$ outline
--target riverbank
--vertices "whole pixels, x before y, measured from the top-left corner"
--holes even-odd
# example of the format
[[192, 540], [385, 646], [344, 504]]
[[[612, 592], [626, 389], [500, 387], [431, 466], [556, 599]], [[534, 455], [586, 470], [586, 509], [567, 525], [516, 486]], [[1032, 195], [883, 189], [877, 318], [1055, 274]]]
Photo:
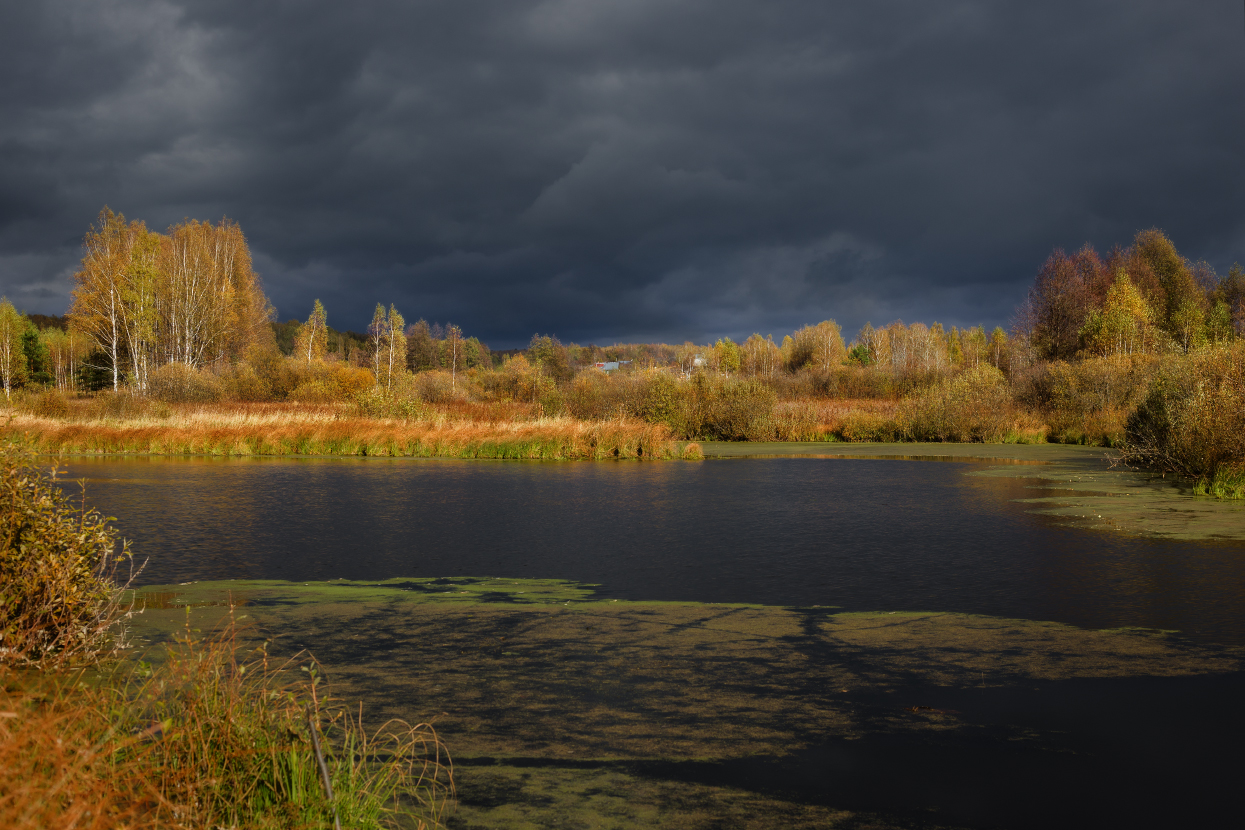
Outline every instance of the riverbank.
[[252, 405], [185, 407], [125, 417], [74, 420], [17, 413], [10, 416], [3, 435], [25, 435], [32, 449], [49, 454], [113, 454], [202, 455], [233, 457], [298, 455], [567, 460], [623, 458], [677, 458], [683, 453], [684, 444], [672, 440], [666, 427], [632, 420], [580, 421], [567, 417], [503, 420], [458, 418], [443, 414], [417, 419], [362, 418], [330, 406], [276, 406]]

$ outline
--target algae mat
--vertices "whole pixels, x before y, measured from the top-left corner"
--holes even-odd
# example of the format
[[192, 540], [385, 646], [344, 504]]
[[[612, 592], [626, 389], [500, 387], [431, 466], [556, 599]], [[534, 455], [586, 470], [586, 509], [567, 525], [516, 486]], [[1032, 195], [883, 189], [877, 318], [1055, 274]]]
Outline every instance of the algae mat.
[[[362, 701], [373, 719], [435, 720], [454, 753], [460, 802], [451, 827], [870, 827], [974, 824], [981, 800], [955, 789], [964, 772], [990, 777], [1019, 763], [1055, 779], [1085, 770], [1065, 760], [1085, 751], [1080, 736], [1034, 717], [998, 715], [1021, 700], [1056, 698], [1071, 688], [1092, 701], [1105, 694], [1107, 718], [1122, 705], [1112, 700], [1138, 681], [1173, 688], [1240, 676], [1241, 650], [1186, 642], [1170, 631], [1090, 631], [1059, 624], [941, 613], [838, 613], [836, 609], [599, 600], [590, 585], [559, 581], [460, 578], [316, 583], [249, 582], [201, 583], [141, 590], [133, 634], [141, 647], [155, 647], [183, 624], [208, 631], [232, 612], [253, 638], [272, 638], [279, 653], [308, 649], [323, 664], [338, 697]], [[916, 783], [896, 791], [890, 777], [911, 767]], [[999, 799], [1008, 797], [1008, 777], [994, 788]]]

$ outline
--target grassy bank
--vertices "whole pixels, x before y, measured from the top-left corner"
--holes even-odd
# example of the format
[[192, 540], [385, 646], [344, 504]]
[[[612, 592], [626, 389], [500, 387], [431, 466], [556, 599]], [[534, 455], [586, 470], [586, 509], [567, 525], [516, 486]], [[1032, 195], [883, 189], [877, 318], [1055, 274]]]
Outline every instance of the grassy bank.
[[478, 420], [441, 412], [417, 419], [364, 418], [330, 406], [239, 404], [204, 407], [185, 406], [125, 416], [78, 419], [20, 413], [11, 418], [5, 429], [8, 434], [25, 434], [38, 451], [48, 453], [142, 453], [172, 455], [199, 454], [225, 456], [314, 455], [567, 460], [618, 458], [676, 458], [681, 450], [664, 426], [625, 419], [582, 421], [567, 417], [539, 418], [528, 420]]

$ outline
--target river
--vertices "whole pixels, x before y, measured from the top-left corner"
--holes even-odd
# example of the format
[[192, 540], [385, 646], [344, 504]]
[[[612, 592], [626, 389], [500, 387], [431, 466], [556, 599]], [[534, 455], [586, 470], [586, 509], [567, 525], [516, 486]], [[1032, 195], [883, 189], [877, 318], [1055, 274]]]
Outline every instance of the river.
[[[774, 457], [677, 462], [540, 463], [386, 459], [72, 459], [65, 477], [85, 480], [89, 502], [112, 517], [146, 565], [138, 581], [161, 600], [138, 629], [154, 640], [182, 603], [208, 609], [225, 590], [266, 628], [317, 654], [346, 696], [358, 696], [380, 715], [422, 718], [435, 714], [458, 762], [460, 805], [453, 827], [926, 827], [1166, 826], [1215, 822], [1234, 814], [1235, 760], [1242, 737], [1245, 547], [1240, 541], [1157, 537], [1122, 531], [1096, 514], [1083, 521], [1036, 512], [1033, 499], [1052, 493], [1039, 465], [1002, 467], [984, 461]], [[1165, 492], [1162, 514], [1192, 504]]]

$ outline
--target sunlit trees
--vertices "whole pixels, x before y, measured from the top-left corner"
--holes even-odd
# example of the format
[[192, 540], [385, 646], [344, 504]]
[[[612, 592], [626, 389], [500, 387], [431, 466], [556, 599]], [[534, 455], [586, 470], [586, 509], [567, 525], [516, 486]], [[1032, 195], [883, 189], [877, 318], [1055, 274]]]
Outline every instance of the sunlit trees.
[[741, 371], [742, 357], [739, 345], [729, 338], [720, 338], [714, 345], [714, 357], [718, 370], [729, 375]]
[[[451, 370], [452, 389], [457, 390], [457, 375], [463, 356], [463, 341], [461, 328], [455, 324], [447, 324], [445, 331], [444, 347], [448, 364]], [[566, 356], [565, 349], [561, 349], [560, 358], [566, 363]]]
[[26, 379], [27, 365], [22, 346], [22, 336], [27, 322], [6, 297], [0, 301], [0, 382], [4, 387], [6, 399], [10, 398], [12, 389]]
[[1080, 346], [1079, 334], [1098, 296], [1104, 294], [1111, 281], [1107, 268], [1093, 249], [1087, 246], [1070, 258], [1061, 250], [1055, 251], [1042, 267], [1018, 314], [1017, 332], [1030, 341], [1042, 359], [1065, 359], [1075, 355]]
[[759, 333], [754, 333], [740, 346], [741, 358], [741, 371], [755, 377], [769, 378], [774, 376], [781, 363], [781, 357], [779, 349], [770, 336], [762, 337]]
[[79, 361], [81, 357], [82, 335], [71, 329], [67, 331], [57, 328], [50, 328], [42, 331], [42, 337], [47, 350], [53, 383], [58, 390], [66, 392], [76, 388], [76, 377]]
[[108, 358], [113, 390], [119, 390], [121, 366], [126, 343], [125, 304], [124, 297], [134, 238], [140, 231], [141, 223], [126, 223], [124, 217], [105, 207], [99, 215], [98, 224], [89, 231], [83, 243], [85, 253], [79, 270], [73, 277], [74, 284], [68, 316], [73, 326], [88, 335]]
[[320, 300], [315, 299], [312, 312], [306, 322], [299, 327], [294, 339], [294, 353], [309, 366], [314, 362], [323, 360], [327, 352], [327, 314]]
[[989, 360], [994, 367], [1002, 370], [1006, 368], [1005, 364], [1009, 349], [1008, 337], [1002, 327], [996, 326], [992, 331], [988, 345]]
[[1108, 292], [1102, 308], [1091, 311], [1081, 333], [1081, 339], [1092, 353], [1103, 355], [1128, 355], [1145, 351], [1152, 339], [1151, 331], [1153, 311], [1145, 299], [1122, 269]]
[[784, 364], [789, 371], [811, 368], [823, 372], [828, 372], [841, 364], [846, 354], [846, 350], [839, 325], [834, 320], [827, 320], [815, 325], [805, 326], [784, 340], [782, 359]]
[[407, 342], [405, 336], [405, 320], [392, 304], [383, 320], [384, 336], [382, 344], [385, 362], [377, 374], [378, 382], [383, 375], [386, 391], [391, 391], [397, 374], [405, 371]]
[[196, 368], [237, 360], [250, 346], [273, 338], [268, 323], [272, 311], [254, 272], [246, 240], [237, 224], [224, 219], [218, 224], [188, 220], [161, 235], [147, 230], [143, 222], [126, 222], [124, 216], [105, 208], [84, 240], [84, 258], [75, 276], [69, 315], [73, 327], [88, 336], [106, 356], [114, 390], [120, 387], [123, 373], [136, 388], [142, 389], [154, 364], [177, 362]]
[[257, 298], [258, 280], [252, 269], [249, 251], [239, 226], [225, 219], [217, 225], [190, 220], [171, 229], [163, 248], [154, 296], [163, 362], [180, 362], [195, 367], [223, 361], [242, 352], [267, 320], [266, 303]]
[[556, 336], [548, 335], [533, 335], [527, 350], [528, 359], [539, 372], [550, 376], [559, 382], [568, 381], [573, 374], [569, 364], [569, 356], [566, 348]]

